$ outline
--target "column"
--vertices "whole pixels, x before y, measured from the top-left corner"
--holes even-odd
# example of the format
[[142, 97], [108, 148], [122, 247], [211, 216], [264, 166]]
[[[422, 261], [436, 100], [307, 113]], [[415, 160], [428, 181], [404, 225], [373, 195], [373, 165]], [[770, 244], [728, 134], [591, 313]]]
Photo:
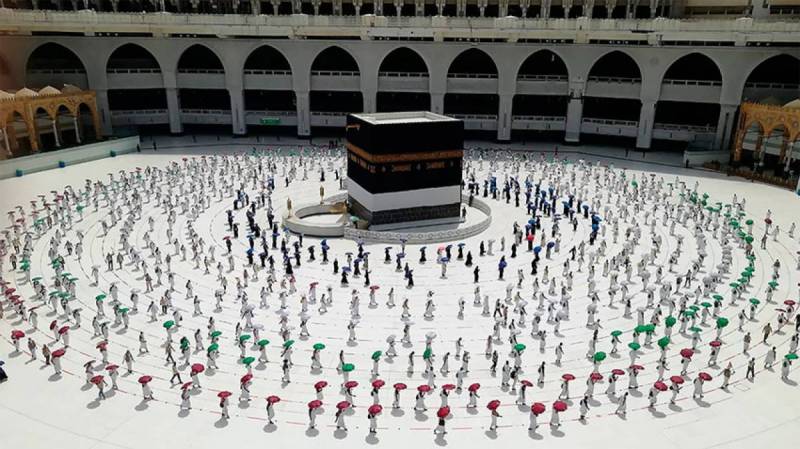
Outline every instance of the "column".
[[362, 89], [363, 113], [372, 113], [376, 112], [376, 102], [377, 90], [367, 89]]
[[444, 101], [445, 93], [436, 93], [430, 92], [431, 106], [431, 111], [438, 114], [444, 114]]
[[310, 137], [310, 100], [308, 91], [296, 91], [295, 94], [296, 98], [297, 118], [297, 133], [298, 137]]
[[497, 128], [497, 141], [508, 141], [511, 139], [512, 121], [513, 94], [501, 94], [499, 97], [499, 106]]
[[6, 128], [3, 128], [2, 131], [3, 134], [4, 148], [9, 158], [13, 157], [13, 153], [12, 153], [8, 137], [8, 134]]
[[714, 142], [714, 148], [719, 149], [729, 148], [730, 144], [730, 141], [732, 130], [734, 123], [734, 117], [739, 105], [735, 104], [720, 104], [720, 114], [717, 126]]
[[100, 128], [99, 133], [103, 136], [108, 136], [112, 135], [112, 130], [111, 115], [109, 105], [107, 89], [95, 89], [96, 95], [97, 106], [100, 122]]
[[76, 137], [76, 141], [79, 145], [81, 142], [81, 135], [78, 120], [78, 114], [76, 113], [77, 114], [72, 117], [73, 122], [75, 137]]
[[643, 100], [641, 105], [640, 114], [637, 132], [636, 147], [639, 150], [649, 149], [651, 145], [653, 129], [653, 125], [656, 107], [656, 100]]
[[232, 130], [234, 135], [242, 136], [247, 134], [244, 106], [243, 91], [241, 87], [232, 87], [228, 89], [231, 105]]
[[551, 5], [551, 0], [542, 0], [541, 5], [540, 13], [540, 17], [544, 19], [548, 19], [549, 17]]
[[251, 8], [253, 15], [260, 15], [261, 13], [261, 5], [260, 0], [251, 0]]
[[499, 7], [498, 16], [502, 18], [508, 16], [508, 0], [500, 0], [499, 5]]
[[179, 90], [175, 87], [165, 89], [166, 91], [170, 133], [175, 134], [179, 134], [183, 133], [183, 129], [181, 119], [181, 110], [179, 96]]

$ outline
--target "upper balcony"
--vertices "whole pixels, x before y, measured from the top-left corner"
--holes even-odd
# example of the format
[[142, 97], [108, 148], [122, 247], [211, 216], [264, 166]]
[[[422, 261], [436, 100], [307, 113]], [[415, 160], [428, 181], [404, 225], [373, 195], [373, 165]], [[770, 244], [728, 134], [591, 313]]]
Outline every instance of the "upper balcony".
[[121, 28], [127, 33], [144, 33], [156, 37], [178, 35], [280, 37], [300, 39], [325, 37], [330, 38], [385, 39], [409, 38], [441, 41], [447, 39], [485, 39], [515, 42], [521, 40], [538, 39], [563, 40], [576, 43], [588, 43], [593, 40], [618, 40], [633, 39], [641, 42], [644, 36], [651, 45], [663, 42], [729, 41], [737, 45], [746, 45], [748, 34], [755, 40], [763, 40], [763, 33], [770, 33], [769, 41], [790, 43], [800, 41], [800, 22], [787, 18], [754, 19], [750, 18], [686, 19], [592, 19], [585, 17], [570, 19], [545, 19], [509, 17], [498, 18], [430, 16], [426, 17], [396, 17], [368, 15], [356, 16], [320, 16], [296, 14], [282, 16], [233, 14], [123, 13], [111, 13], [90, 11], [57, 11], [0, 9], [0, 33], [28, 35], [32, 32], [49, 31], [92, 34], [118, 32]]

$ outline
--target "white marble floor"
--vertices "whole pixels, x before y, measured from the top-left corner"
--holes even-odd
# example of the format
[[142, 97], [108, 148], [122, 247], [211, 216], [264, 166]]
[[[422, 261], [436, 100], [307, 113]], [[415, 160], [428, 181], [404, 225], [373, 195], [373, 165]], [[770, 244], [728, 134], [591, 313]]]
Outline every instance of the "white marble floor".
[[[140, 295], [139, 313], [131, 313], [129, 330], [114, 324], [110, 303], [104, 307], [110, 324], [109, 361], [122, 366], [118, 390], [98, 401], [96, 387], [85, 384], [84, 362], [100, 358], [91, 324], [96, 311], [95, 296], [117, 285], [122, 306], [129, 307], [131, 289], [146, 290], [142, 271], [125, 261], [123, 268], [107, 272], [104, 255], [119, 250], [120, 223], [104, 235], [100, 222], [109, 212], [103, 200], [97, 213], [89, 203], [81, 220], [77, 213], [58, 250], [65, 258], [65, 269], [77, 279], [72, 308], [82, 307], [82, 327], [72, 329], [61, 376], [39, 359], [32, 362], [26, 346], [28, 338], [57, 350], [48, 324], [71, 325], [67, 316], [41, 304], [37, 327], [22, 321], [3, 298], [4, 317], [0, 322], [0, 356], [11, 379], [0, 385], [0, 418], [4, 447], [135, 448], [205, 448], [244, 445], [352, 447], [373, 445], [392, 448], [413, 446], [481, 447], [490, 444], [633, 448], [788, 447], [795, 445], [800, 414], [800, 374], [793, 371], [782, 381], [780, 364], [795, 332], [794, 319], [761, 345], [762, 327], [769, 321], [774, 328], [784, 300], [799, 300], [798, 231], [792, 239], [786, 234], [793, 220], [800, 222], [800, 198], [792, 192], [703, 171], [679, 169], [672, 155], [648, 154], [645, 161], [614, 160], [614, 170], [581, 171], [577, 162], [555, 169], [552, 164], [470, 163], [480, 181], [487, 176], [528, 176], [543, 185], [581, 185], [602, 211], [606, 204], [616, 215], [625, 203], [631, 215], [620, 223], [620, 238], [614, 244], [610, 225], [598, 239], [608, 247], [595, 265], [600, 328], [596, 350], [611, 353], [611, 330], [623, 330], [619, 350], [596, 367], [605, 379], [596, 386], [586, 421], [577, 420], [587, 378], [595, 368], [586, 355], [593, 331], [586, 326], [589, 301], [588, 266], [570, 262], [574, 277], [569, 314], [557, 334], [534, 298], [530, 265], [533, 255], [523, 241], [516, 258], [510, 258], [512, 224], [528, 221], [524, 207], [489, 198], [493, 220], [489, 230], [463, 242], [481, 268], [480, 294], [504, 304], [508, 286], [528, 302], [523, 326], [511, 300], [508, 320], [518, 323], [518, 341], [528, 347], [522, 354], [520, 379], [532, 380], [524, 406], [515, 405], [517, 396], [501, 385], [501, 365], [510, 358], [509, 327], [501, 327], [494, 346], [499, 356], [497, 375], [492, 375], [484, 350], [496, 320], [474, 305], [473, 269], [457, 259], [450, 262], [445, 279], [435, 259], [436, 245], [428, 245], [428, 263], [419, 264], [419, 246], [406, 247], [407, 261], [414, 271], [415, 288], [407, 289], [402, 274], [383, 262], [384, 243], [364, 246], [370, 253], [371, 284], [378, 285], [376, 306], [369, 306], [369, 290], [360, 276], [344, 287], [330, 265], [310, 261], [302, 249], [302, 266], [294, 268], [298, 292], [288, 296], [287, 309], [294, 346], [291, 384], [282, 382], [278, 294], [283, 273], [279, 251], [269, 249], [276, 258], [276, 284], [267, 309], [258, 308], [260, 287], [267, 284], [264, 270], [245, 289], [255, 309], [253, 322], [263, 325], [269, 363], [253, 364], [252, 402], [239, 402], [239, 379], [245, 373], [233, 329], [241, 320], [241, 303], [236, 301], [236, 277], [241, 278], [247, 240], [242, 237], [234, 242], [235, 271], [229, 272], [223, 236], [228, 235], [225, 214], [232, 198], [212, 202], [195, 220], [176, 210], [175, 235], [189, 248], [187, 225], [191, 225], [208, 246], [213, 245], [230, 283], [220, 311], [214, 311], [214, 291], [219, 288], [216, 267], [207, 275], [190, 260], [182, 261], [167, 240], [167, 214], [149, 202], [129, 236], [153, 273], [156, 264], [145, 244], [149, 216], [154, 221], [151, 237], [164, 253], [172, 253], [176, 292], [172, 301], [184, 318], [174, 337], [178, 360], [177, 339], [186, 335], [191, 343], [191, 362], [206, 364], [206, 351], [195, 349], [194, 330], [200, 329], [206, 346], [208, 317], [212, 315], [221, 331], [219, 369], [200, 374], [202, 389], [192, 396], [192, 411], [180, 411], [180, 385], [170, 386], [171, 367], [164, 362], [164, 321], [172, 318], [171, 312], [152, 323], [145, 308], [164, 293], [164, 286]], [[693, 220], [676, 225], [674, 237], [662, 220], [666, 206], [680, 203], [675, 178], [709, 196], [710, 203], [746, 199], [746, 218], [754, 219], [755, 272], [741, 299], [733, 301], [730, 285], [748, 264], [738, 240], [731, 236], [732, 272], [710, 293], [723, 296], [719, 314], [730, 319], [716, 366], [707, 367], [715, 319], [700, 325], [702, 338], [675, 405], [669, 403], [670, 392], [660, 393], [655, 408], [648, 408], [648, 392], [657, 378], [658, 340], [665, 333], [666, 304], [652, 343], [637, 351], [639, 389], [629, 392], [625, 417], [614, 414], [621, 394], [628, 389], [628, 373], [619, 377], [615, 394], [606, 394], [609, 371], [630, 366], [629, 348], [638, 308], [646, 306], [646, 291], [636, 269], [628, 286], [634, 313], [625, 318], [619, 292], [613, 307], [608, 306], [610, 279], [603, 276], [603, 263], [623, 250], [626, 229], [639, 225], [643, 234], [630, 259], [634, 266], [651, 251], [653, 237], [663, 241], [653, 263], [646, 267], [652, 284], [660, 266], [666, 284], [675, 285], [675, 276], [685, 273], [698, 254]], [[190, 147], [138, 153], [0, 181], [0, 212], [21, 205], [29, 212], [29, 202], [69, 184], [78, 191], [87, 179], [109, 181], [107, 174], [147, 166], [163, 168], [187, 158], [235, 153], [202, 140]], [[477, 409], [467, 409], [468, 392], [450, 393], [446, 436], [434, 437], [441, 385], [454, 382], [462, 362], [454, 357], [458, 337], [472, 356], [464, 384], [481, 383]], [[562, 268], [571, 247], [589, 239], [589, 221], [581, 218], [576, 232], [562, 220], [560, 252], [539, 261], [539, 278], [546, 266], [559, 285], [552, 295], [544, 282], [540, 291], [560, 309]], [[296, 180], [284, 187], [283, 164], [297, 164], [298, 158], [276, 159], [277, 173], [273, 203], [279, 212], [290, 196], [295, 204], [317, 200], [319, 181], [313, 165], [307, 181]], [[335, 404], [343, 399], [336, 367], [340, 349], [355, 367], [355, 407], [346, 417], [348, 432], [335, 430]], [[381, 391], [377, 435], [368, 434], [372, 352], [387, 349], [386, 337], [397, 335], [397, 358], [381, 357], [379, 378], [387, 382]], [[299, 337], [300, 295], [307, 293], [310, 282], [319, 282], [317, 301], [329, 284], [336, 298], [325, 314], [309, 304], [308, 337]], [[55, 290], [48, 252], [55, 227], [32, 241], [31, 276], [42, 276], [48, 292]], [[427, 412], [414, 412], [416, 387], [429, 381], [423, 376], [425, 335], [432, 330], [436, 389], [426, 397]], [[669, 296], [679, 302], [722, 262], [722, 233], [705, 232], [708, 255], [693, 286]], [[680, 349], [692, 346], [691, 333], [679, 333], [680, 322], [674, 329], [667, 354], [667, 376], [680, 374]], [[39, 304], [22, 271], [12, 271], [6, 255], [2, 276], [30, 308]], [[575, 374], [560, 428], [548, 426], [552, 405], [561, 392], [561, 375]], [[308, 402], [315, 398], [314, 382], [328, 380], [316, 430], [308, 430]], [[351, 291], [356, 289], [361, 299], [355, 342], [348, 342]], [[782, 232], [762, 250], [759, 244], [768, 208]], [[347, 252], [357, 253], [355, 242], [329, 239], [330, 255], [344, 265]], [[749, 331], [754, 339], [748, 354], [757, 359], [755, 381], [745, 379], [748, 356], [742, 354], [744, 334]], [[402, 299], [410, 299], [411, 344], [402, 345]], [[547, 409], [536, 432], [528, 432], [531, 402], [543, 402]], [[547, 335], [544, 352], [539, 351], [540, 340], [531, 336], [531, 318], [539, 312]], [[692, 383], [700, 370], [714, 377], [704, 385], [704, 399], [692, 399]], [[737, 315], [753, 296], [761, 302], [740, 332]], [[62, 243], [77, 240], [76, 230], [84, 233], [82, 257], [67, 256]], [[185, 294], [188, 279], [202, 302], [203, 315], [195, 316]], [[152, 375], [155, 400], [143, 402], [139, 376]], [[230, 419], [221, 419], [217, 392], [231, 390]], [[488, 401], [501, 400], [498, 431], [490, 431]], [[311, 346], [322, 341], [321, 370], [310, 370]], [[392, 384], [406, 382], [400, 409], [392, 410]], [[768, 303], [767, 291], [775, 260], [780, 260], [778, 285]], [[266, 396], [281, 397], [275, 408], [275, 425], [267, 425]], [[677, 246], [677, 236], [683, 236], [682, 252], [672, 274], [667, 260]], [[729, 389], [721, 389], [722, 369], [730, 361], [735, 369]], [[771, 344], [777, 347], [778, 362], [768, 371], [763, 360]], [[126, 376], [122, 356], [129, 348], [135, 357], [134, 373]], [[432, 291], [436, 307], [433, 318], [423, 317], [427, 292]], [[478, 244], [494, 238], [494, 255], [478, 256]], [[151, 354], [138, 354], [138, 331], [145, 332]], [[24, 330], [19, 353], [11, 345], [11, 330]], [[507, 257], [505, 280], [498, 280], [497, 265], [501, 254]], [[598, 157], [579, 156], [593, 162], [615, 151], [585, 148]], [[325, 182], [326, 193], [335, 194], [339, 184], [329, 173]], [[555, 346], [564, 343], [563, 363], [555, 365]], [[212, 178], [246, 181], [228, 170]], [[416, 353], [414, 374], [407, 374], [408, 353]], [[450, 352], [448, 374], [439, 372], [445, 353]], [[545, 382], [538, 384], [537, 367], [545, 361]], [[396, 307], [387, 307], [387, 292], [394, 287]], [[91, 269], [100, 264], [99, 285], [93, 285]], [[242, 230], [247, 226], [243, 209], [235, 214]], [[458, 317], [458, 299], [466, 299], [464, 317]], [[521, 288], [517, 288], [517, 269], [526, 273]], [[246, 344], [247, 355], [258, 357], [258, 349]], [[265, 211], [259, 208], [256, 218], [265, 227]], [[303, 246], [319, 245], [319, 240], [306, 237]], [[239, 154], [253, 144], [237, 141]], [[639, 181], [640, 192], [634, 195], [631, 179]], [[552, 219], [543, 219], [549, 236]], [[179, 361], [186, 382], [189, 370]], [[586, 257], [598, 247], [586, 245]], [[108, 374], [98, 362], [96, 374]], [[643, 313], [649, 323], [653, 308]], [[173, 140], [174, 148], [187, 140]]]

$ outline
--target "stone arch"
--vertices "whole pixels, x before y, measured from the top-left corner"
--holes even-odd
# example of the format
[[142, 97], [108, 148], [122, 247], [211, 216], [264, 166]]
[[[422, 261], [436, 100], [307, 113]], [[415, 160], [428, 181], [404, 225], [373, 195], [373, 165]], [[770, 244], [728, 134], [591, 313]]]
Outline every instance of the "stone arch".
[[516, 66], [515, 73], [518, 80], [524, 70], [540, 61], [547, 61], [549, 56], [550, 63], [543, 74], [560, 74], [562, 71], [569, 81], [569, 69], [564, 58], [557, 52], [550, 49], [539, 49], [529, 55]]
[[[313, 59], [310, 68], [311, 72], [318, 71], [352, 71], [361, 74], [361, 69], [356, 58], [347, 50], [337, 45], [333, 45], [325, 48], [318, 52]], [[334, 63], [338, 59], [342, 64]]]
[[[408, 47], [402, 46], [391, 50], [382, 57], [379, 66], [378, 72], [404, 71], [409, 72], [424, 72], [430, 75], [430, 66], [424, 56], [416, 51]], [[396, 56], [404, 56], [412, 58], [416, 61], [416, 68], [418, 69], [422, 68], [424, 70], [392, 70], [391, 64], [394, 62], [390, 58], [398, 57]]]
[[[243, 70], [254, 69], [266, 69], [287, 70], [292, 74], [294, 71], [291, 62], [281, 50], [271, 45], [265, 44], [253, 48], [245, 59], [243, 65]], [[255, 66], [251, 64], [257, 62], [254, 58], [268, 56], [267, 60], [272, 60], [278, 63], [278, 68], [268, 67], [263, 68], [259, 66]]]
[[[622, 50], [614, 50], [597, 57], [592, 63], [588, 72], [587, 79], [592, 76], [611, 77], [617, 76], [623, 78], [628, 77], [642, 79], [643, 73], [641, 67], [634, 57]], [[623, 68], [623, 74], [628, 76], [617, 75], [617, 69]]]
[[[176, 66], [176, 71], [193, 69], [210, 70], [220, 70], [225, 71], [225, 67], [221, 58], [214, 50], [202, 44], [193, 44], [183, 50], [177, 59]], [[188, 58], [199, 60], [204, 62], [200, 64], [191, 63]], [[191, 68], [188, 64], [192, 64]]]
[[[486, 52], [477, 48], [469, 48], [459, 53], [449, 64], [447, 72], [449, 78], [451, 74], [460, 73], [473, 73], [493, 75], [497, 77], [499, 73], [498, 67], [493, 58]], [[478, 63], [485, 64], [485, 71], [475, 71], [467, 67], [468, 64], [473, 64]]]
[[[715, 60], [705, 53], [699, 52], [694, 52], [678, 57], [669, 63], [662, 76], [661, 83], [668, 79], [687, 79], [707, 81], [723, 81], [723, 75], [719, 65]], [[688, 75], [697, 76], [702, 76], [709, 73], [713, 76], [705, 78], [684, 78]], [[680, 76], [683, 78], [674, 78]]]
[[[149, 68], [161, 70], [161, 65], [157, 58], [151, 51], [140, 45], [135, 43], [125, 43], [116, 47], [110, 54], [105, 65], [106, 72], [110, 69], [123, 68]], [[146, 61], [149, 63], [149, 67], [121, 67], [126, 65], [114, 59], [119, 57], [120, 53], [126, 52], [132, 52], [133, 56], [139, 56], [134, 60]], [[112, 67], [112, 63], [115, 65], [119, 65], [119, 67]]]

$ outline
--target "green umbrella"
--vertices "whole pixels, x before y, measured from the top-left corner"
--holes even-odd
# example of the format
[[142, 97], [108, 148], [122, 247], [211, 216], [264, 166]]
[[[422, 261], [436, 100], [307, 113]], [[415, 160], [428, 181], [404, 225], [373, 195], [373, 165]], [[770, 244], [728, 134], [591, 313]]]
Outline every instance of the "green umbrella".
[[751, 219], [747, 219], [749, 220], [746, 220], [745, 224], [749, 226], [749, 225], [753, 225], [754, 223], [755, 222]]
[[740, 284], [736, 282], [732, 282], [734, 283], [730, 283], [729, 286], [734, 289], [740, 287]]
[[665, 323], [666, 327], [670, 327], [674, 326], [677, 322], [677, 319], [673, 316], [669, 316], [665, 319]]
[[[63, 277], [71, 277], [72, 275], [71, 273], [65, 272], [60, 275]], [[25, 263], [29, 263], [29, 261], [25, 261]]]
[[36, 283], [37, 282], [41, 281], [42, 279], [42, 277], [38, 276], [33, 278], [32, 277], [32, 282]]
[[63, 291], [62, 291], [58, 293], [58, 296], [62, 298], [68, 298], [72, 295], [70, 293]]
[[789, 353], [785, 355], [785, 358], [788, 360], [794, 360], [798, 359], [798, 355], [795, 353]]
[[354, 364], [349, 363], [345, 363], [342, 367], [342, 371], [347, 372], [352, 372], [355, 368]]
[[721, 317], [719, 318], [718, 318], [716, 322], [717, 328], [721, 328], [720, 329], [725, 327], [729, 324], [729, 320], [727, 318]]
[[318, 350], [318, 351], [321, 350], [325, 349], [325, 344], [321, 343], [316, 343], [313, 345], [313, 349]]
[[595, 362], [600, 362], [606, 359], [607, 356], [605, 352], [599, 351], [594, 354], [593, 358]]
[[774, 281], [771, 281], [767, 283], [770, 287], [774, 289], [775, 288], [779, 285], [778, 282]]
[[697, 333], [702, 332], [702, 329], [698, 327], [695, 326], [688, 329], [692, 332], [693, 332]]
[[210, 334], [212, 338], [216, 338], [222, 335], [222, 332], [218, 330], [215, 330]]
[[382, 355], [382, 351], [378, 350], [372, 353], [371, 358], [374, 360], [378, 360]]
[[756, 298], [750, 298], [749, 301], [751, 304], [756, 305], [756, 306], [760, 304], [760, 301]]
[[700, 305], [705, 308], [709, 308], [712, 307], [712, 304], [708, 302], [702, 302]]
[[657, 342], [658, 346], [663, 349], [664, 348], [670, 343], [670, 338], [665, 336], [665, 337], [660, 338]]
[[644, 332], [649, 333], [655, 332], [655, 325], [651, 323], [651, 324], [644, 325]]
[[695, 311], [691, 309], [690, 309], [683, 311], [683, 315], [689, 317], [694, 317], [695, 315]]
[[700, 307], [694, 304], [693, 304], [689, 306], [688, 305], [688, 309], [690, 309], [696, 312], [700, 309]]
[[219, 345], [216, 343], [212, 343], [214, 344], [209, 345], [207, 351], [208, 352], [216, 351], [219, 350]]
[[181, 349], [188, 348], [189, 346], [189, 341], [187, 340], [181, 340], [180, 345]]
[[119, 311], [122, 314], [128, 313], [129, 312], [129, 308], [120, 308]]
[[171, 320], [170, 320], [163, 323], [163, 327], [168, 330], [175, 325], [175, 322]]
[[255, 360], [255, 358], [251, 356], [250, 356], [242, 359], [242, 363], [245, 365], [249, 365], [253, 363]]
[[525, 345], [521, 343], [518, 343], [514, 345], [514, 349], [515, 351], [520, 352], [524, 351], [526, 348], [526, 346]]
[[98, 301], [103, 301], [108, 296], [105, 294], [98, 294], [95, 299]]
[[243, 342], [249, 340], [251, 337], [251, 335], [247, 334], [242, 334], [244, 335], [240, 335], [239, 340], [241, 342]]
[[261, 339], [263, 340], [259, 340], [257, 343], [258, 346], [263, 347], [269, 344], [270, 343], [269, 340], [265, 339]]
[[647, 329], [645, 325], [639, 325], [634, 328], [634, 329], [635, 332], [639, 333], [643, 333], [647, 331]]
[[287, 340], [283, 345], [284, 348], [288, 348], [292, 346], [293, 345], [295, 341], [293, 340]]
[[630, 342], [628, 345], [629, 348], [635, 351], [639, 350], [641, 347], [642, 346], [638, 343], [634, 342]]
[[616, 337], [618, 337], [622, 335], [624, 333], [620, 330], [614, 330], [611, 332], [611, 336]]
[[722, 295], [716, 294], [711, 297], [716, 301], [722, 301], [724, 299]]
[[427, 347], [423, 353], [423, 359], [429, 359], [432, 355], [432, 349]]

